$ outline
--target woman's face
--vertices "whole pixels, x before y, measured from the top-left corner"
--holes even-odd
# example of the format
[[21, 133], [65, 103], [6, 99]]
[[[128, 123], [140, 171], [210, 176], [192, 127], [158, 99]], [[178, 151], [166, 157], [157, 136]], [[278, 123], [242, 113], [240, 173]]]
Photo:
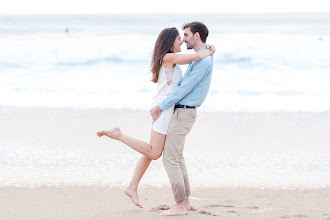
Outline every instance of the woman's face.
[[181, 46], [183, 43], [181, 39], [180, 35], [177, 35], [177, 36], [173, 44], [173, 52], [176, 53], [181, 52]]

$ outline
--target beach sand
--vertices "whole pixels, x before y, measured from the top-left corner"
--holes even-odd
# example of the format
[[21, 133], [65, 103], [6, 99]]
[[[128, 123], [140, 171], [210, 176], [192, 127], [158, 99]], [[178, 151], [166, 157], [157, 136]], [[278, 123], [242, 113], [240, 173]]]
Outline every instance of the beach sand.
[[[0, 107], [0, 219], [155, 219], [166, 218], [158, 215], [162, 208], [173, 204], [172, 194], [166, 174], [160, 161], [153, 162], [156, 166], [150, 168], [142, 180], [139, 194], [143, 209], [134, 206], [128, 197], [124, 195], [122, 187], [126, 186], [131, 177], [138, 154], [129, 148], [118, 142], [95, 136], [98, 130], [119, 126], [125, 132], [143, 140], [149, 140], [151, 125], [151, 119], [147, 111], [99, 109], [60, 109]], [[199, 112], [196, 123], [187, 138], [185, 149], [192, 189], [192, 204], [196, 211], [190, 211], [187, 216], [175, 217], [174, 219], [317, 219], [330, 220], [329, 156], [330, 148], [330, 113], [255, 113]], [[269, 158], [278, 153], [289, 152], [298, 153], [296, 158], [288, 158], [282, 157], [278, 164], [267, 164], [267, 158], [260, 161], [261, 166], [266, 166], [259, 171], [258, 161], [253, 165], [255, 157], [240, 157], [245, 151], [255, 155], [261, 152], [269, 153]], [[116, 157], [128, 157], [133, 154], [133, 160], [126, 160], [116, 163]], [[199, 157], [207, 156], [196, 162], [191, 160], [194, 151]], [[244, 159], [242, 164], [235, 163], [236, 156]], [[212, 170], [214, 166], [218, 166], [214, 171], [219, 173], [208, 174], [207, 170]], [[308, 161], [315, 152], [321, 155], [312, 160]], [[225, 154], [229, 152], [230, 160], [227, 164]], [[208, 187], [216, 179], [213, 183], [220, 187]], [[282, 175], [287, 170], [291, 171], [287, 175]], [[114, 161], [107, 161], [111, 155]], [[211, 165], [208, 156], [213, 157]], [[259, 177], [259, 173], [266, 175]], [[269, 187], [262, 187], [264, 183]], [[250, 170], [244, 167], [250, 166]], [[307, 153], [299, 156], [302, 152]]]
[[[49, 189], [45, 188], [29, 189], [5, 188], [0, 189], [0, 219], [164, 219], [169, 218], [158, 215], [162, 210], [167, 208], [173, 204], [172, 194], [170, 189], [159, 189], [153, 188], [141, 189], [139, 192], [140, 199], [144, 206], [142, 209], [133, 205], [128, 197], [124, 195], [123, 190], [118, 188], [102, 189], [96, 189], [84, 187], [68, 187], [66, 188], [57, 188]], [[314, 190], [308, 189], [302, 190], [264, 189], [266, 190], [251, 188], [205, 188], [203, 189], [195, 189], [192, 193], [191, 203], [195, 211], [189, 211], [187, 216], [173, 217], [169, 219], [242, 219], [246, 220], [283, 219], [295, 220], [306, 219], [315, 219], [330, 220], [330, 188]]]

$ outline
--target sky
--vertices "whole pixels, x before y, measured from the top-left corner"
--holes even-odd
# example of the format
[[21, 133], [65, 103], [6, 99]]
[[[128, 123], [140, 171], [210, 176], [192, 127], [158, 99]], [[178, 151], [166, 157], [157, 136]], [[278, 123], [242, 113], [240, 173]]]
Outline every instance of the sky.
[[120, 13], [236, 13], [273, 12], [330, 12], [330, 0], [192, 0], [188, 1], [178, 0], [166, 0], [164, 1], [154, 0], [71, 0], [0, 0], [0, 14], [77, 14]]

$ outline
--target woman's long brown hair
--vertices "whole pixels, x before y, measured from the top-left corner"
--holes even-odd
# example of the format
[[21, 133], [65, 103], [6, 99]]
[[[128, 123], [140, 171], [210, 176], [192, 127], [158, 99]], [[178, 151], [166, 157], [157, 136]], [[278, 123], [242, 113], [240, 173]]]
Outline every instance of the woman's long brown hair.
[[152, 57], [151, 66], [152, 78], [151, 82], [157, 83], [160, 69], [163, 63], [163, 57], [168, 53], [173, 53], [172, 47], [174, 42], [176, 38], [179, 34], [177, 28], [173, 27], [171, 28], [167, 28], [161, 31], [161, 32], [158, 37], [156, 42], [155, 45]]

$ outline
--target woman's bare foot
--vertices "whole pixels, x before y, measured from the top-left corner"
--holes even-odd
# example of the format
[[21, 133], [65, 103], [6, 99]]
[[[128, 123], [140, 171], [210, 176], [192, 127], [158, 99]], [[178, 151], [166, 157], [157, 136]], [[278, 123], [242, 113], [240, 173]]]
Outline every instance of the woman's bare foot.
[[130, 197], [133, 203], [137, 206], [141, 208], [143, 208], [142, 204], [140, 203], [138, 198], [137, 191], [135, 190], [131, 190], [127, 188], [124, 191], [125, 194]]
[[121, 134], [120, 128], [117, 127], [109, 130], [104, 130], [97, 132], [97, 135], [100, 137], [104, 135], [109, 137], [110, 138], [114, 139], [118, 139]]

